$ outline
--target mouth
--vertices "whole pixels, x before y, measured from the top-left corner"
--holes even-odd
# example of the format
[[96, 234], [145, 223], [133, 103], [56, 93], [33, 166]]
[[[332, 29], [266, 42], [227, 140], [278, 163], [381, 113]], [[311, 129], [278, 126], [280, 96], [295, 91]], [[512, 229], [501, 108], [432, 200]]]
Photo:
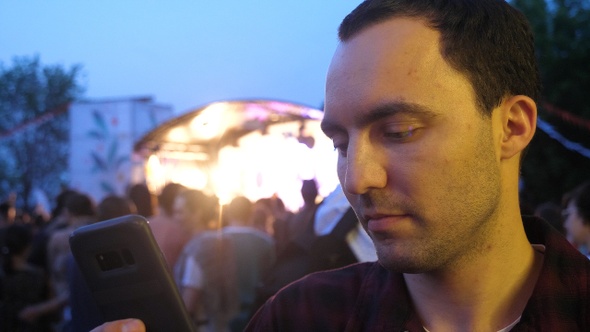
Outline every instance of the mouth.
[[409, 220], [411, 216], [407, 214], [376, 214], [372, 215], [368, 215], [363, 218], [366, 220], [367, 226], [368, 231], [374, 234], [386, 234], [394, 232], [397, 227], [402, 223]]

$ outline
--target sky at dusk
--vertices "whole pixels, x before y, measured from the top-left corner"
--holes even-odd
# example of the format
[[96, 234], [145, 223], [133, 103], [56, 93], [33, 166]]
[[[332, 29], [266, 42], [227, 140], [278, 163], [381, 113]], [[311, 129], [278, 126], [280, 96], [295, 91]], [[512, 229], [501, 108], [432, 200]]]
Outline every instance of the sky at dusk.
[[337, 44], [337, 28], [342, 18], [358, 4], [360, 0], [239, 0], [218, 1], [190, 0], [126, 0], [122, 1], [38, 0], [0, 0], [0, 62], [5, 67], [12, 66], [13, 57], [38, 55], [43, 65], [60, 65], [67, 68], [77, 64], [82, 66], [81, 84], [87, 89], [83, 97], [92, 99], [151, 96], [159, 103], [172, 105], [176, 113], [180, 114], [214, 101], [245, 99], [271, 99], [293, 102], [319, 108], [323, 101], [325, 75], [333, 52]]

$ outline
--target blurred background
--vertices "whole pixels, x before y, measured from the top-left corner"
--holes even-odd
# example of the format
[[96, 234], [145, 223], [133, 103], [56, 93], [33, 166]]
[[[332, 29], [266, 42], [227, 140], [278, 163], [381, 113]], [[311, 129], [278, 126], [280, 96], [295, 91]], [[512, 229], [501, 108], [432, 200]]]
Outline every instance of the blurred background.
[[[309, 137], [320, 151], [296, 157], [303, 161], [330, 154], [317, 130], [323, 102], [325, 73], [337, 41], [337, 27], [342, 18], [358, 4], [358, 0], [208, 1], [105, 1], [85, 2], [69, 0], [41, 1], [0, 1], [0, 200], [14, 199], [19, 206], [28, 209], [51, 200], [64, 188], [71, 187], [89, 192], [97, 200], [110, 193], [122, 193], [135, 182], [147, 182], [155, 192], [167, 181], [186, 181], [187, 185], [219, 194], [218, 171], [208, 163], [189, 175], [173, 169], [187, 160], [187, 152], [205, 153], [218, 167], [220, 145], [216, 145], [213, 153], [189, 134], [179, 138], [177, 127], [189, 128], [200, 116], [222, 105], [233, 105], [230, 111], [239, 114], [230, 121], [235, 127], [219, 129], [218, 139], [230, 130], [236, 141], [225, 141], [224, 146], [233, 148], [241, 146], [237, 140], [255, 132], [266, 135], [270, 126], [281, 124], [280, 130], [272, 130], [286, 145], [272, 147], [281, 151], [296, 151], [304, 145], [311, 149]], [[539, 128], [522, 167], [522, 206], [532, 207], [547, 201], [558, 203], [566, 192], [590, 177], [590, 32], [590, 0], [512, 0], [513, 4], [526, 14], [534, 26], [544, 89], [543, 98], [539, 102]], [[301, 181], [311, 177], [325, 179], [321, 192], [324, 197], [335, 185], [333, 174], [318, 169], [304, 174], [293, 172], [292, 190], [297, 198]], [[245, 177], [261, 171], [270, 161], [253, 157], [249, 156], [228, 157], [224, 168], [254, 159]], [[253, 199], [270, 192], [250, 193], [244, 184], [227, 193], [227, 201], [234, 195], [247, 193]], [[252, 185], [260, 187], [275, 180], [258, 178]], [[163, 141], [177, 147], [164, 154]], [[301, 202], [294, 198], [290, 207], [295, 210]], [[158, 175], [160, 180], [150, 183], [149, 175]], [[274, 165], [273, 169], [284, 172], [284, 165]], [[258, 142], [251, 146], [265, 148], [265, 143]], [[322, 163], [328, 168], [332, 167], [329, 160]], [[278, 154], [265, 153], [276, 159]]]

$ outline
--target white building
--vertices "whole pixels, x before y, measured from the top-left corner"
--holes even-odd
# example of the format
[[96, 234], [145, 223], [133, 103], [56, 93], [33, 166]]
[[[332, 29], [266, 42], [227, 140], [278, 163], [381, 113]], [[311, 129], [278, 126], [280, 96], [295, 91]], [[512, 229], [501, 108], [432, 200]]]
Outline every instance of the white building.
[[132, 97], [128, 98], [89, 100], [73, 103], [69, 108], [70, 124], [70, 155], [69, 159], [70, 187], [90, 195], [98, 202], [105, 196], [109, 194], [125, 195], [128, 185], [144, 181], [144, 160], [133, 155], [134, 143], [147, 133], [174, 116], [172, 107], [168, 105], [158, 104], [150, 97]]

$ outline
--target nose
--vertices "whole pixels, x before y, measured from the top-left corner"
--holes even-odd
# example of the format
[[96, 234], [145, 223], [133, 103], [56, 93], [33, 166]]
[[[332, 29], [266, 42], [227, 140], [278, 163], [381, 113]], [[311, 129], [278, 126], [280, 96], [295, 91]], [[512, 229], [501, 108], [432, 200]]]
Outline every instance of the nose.
[[371, 189], [376, 189], [383, 188], [387, 185], [386, 158], [385, 151], [380, 151], [378, 147], [373, 145], [367, 140], [360, 140], [356, 142], [350, 142], [348, 146], [346, 156], [339, 158], [338, 166], [341, 184], [344, 190], [350, 194], [359, 195], [367, 193]]

